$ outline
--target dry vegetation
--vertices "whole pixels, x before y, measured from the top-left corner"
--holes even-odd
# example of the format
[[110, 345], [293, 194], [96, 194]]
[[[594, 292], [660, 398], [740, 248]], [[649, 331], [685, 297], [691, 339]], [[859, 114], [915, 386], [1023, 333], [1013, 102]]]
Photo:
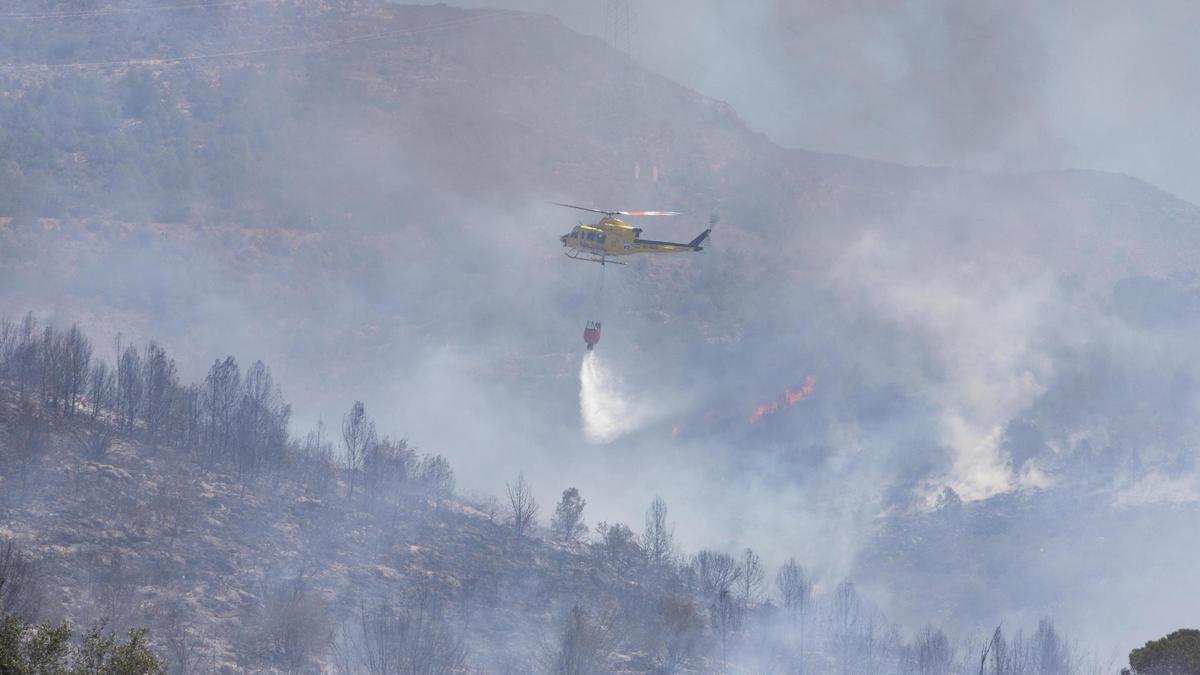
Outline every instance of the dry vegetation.
[[[824, 596], [814, 596], [808, 574], [794, 559], [770, 578], [754, 551], [682, 553], [676, 545], [666, 503], [653, 499], [640, 535], [624, 524], [599, 522], [591, 536], [583, 521], [586, 503], [575, 489], [565, 489], [546, 530], [539, 526], [540, 508], [523, 474], [506, 485], [507, 509], [454, 496], [452, 471], [443, 457], [417, 454], [406, 441], [379, 437], [363, 403], [354, 403], [334, 437], [321, 425], [299, 440], [287, 436], [288, 407], [261, 362], [243, 371], [232, 357], [215, 361], [203, 383], [181, 384], [169, 355], [155, 345], [119, 347], [115, 368], [92, 355], [92, 344], [77, 328], [42, 327], [28, 315], [22, 321], [0, 320], [0, 514], [0, 576], [4, 615], [105, 626], [118, 632], [148, 627], [152, 648], [177, 672], [289, 672], [452, 673], [480, 667], [490, 671], [607, 672], [675, 672], [835, 667], [842, 672], [940, 673], [976, 652], [952, 646], [943, 633], [929, 627], [911, 644], [847, 582]], [[1050, 658], [1047, 674], [1076, 672], [1075, 656], [1047, 622], [1032, 637], [996, 635], [987, 645], [1005, 644], [1004, 658]]]

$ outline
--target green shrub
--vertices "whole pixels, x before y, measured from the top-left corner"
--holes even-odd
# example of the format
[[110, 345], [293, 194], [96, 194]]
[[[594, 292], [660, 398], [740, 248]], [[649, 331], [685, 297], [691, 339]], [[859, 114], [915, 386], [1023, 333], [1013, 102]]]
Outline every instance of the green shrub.
[[164, 665], [148, 648], [145, 629], [131, 630], [124, 642], [111, 632], [106, 632], [104, 623], [93, 626], [78, 643], [72, 643], [73, 631], [69, 624], [54, 625], [25, 623], [13, 615], [0, 620], [0, 672], [9, 675], [158, 675], [166, 672]]
[[1138, 675], [1200, 675], [1200, 630], [1192, 629], [1180, 629], [1161, 639], [1147, 642], [1145, 646], [1131, 651], [1129, 658], [1131, 669]]

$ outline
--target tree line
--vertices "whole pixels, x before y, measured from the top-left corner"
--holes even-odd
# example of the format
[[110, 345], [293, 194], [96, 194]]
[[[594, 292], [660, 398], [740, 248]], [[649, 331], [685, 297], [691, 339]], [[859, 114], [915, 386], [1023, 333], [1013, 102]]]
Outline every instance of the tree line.
[[111, 363], [99, 356], [93, 343], [75, 324], [64, 330], [51, 325], [41, 325], [30, 312], [19, 321], [0, 317], [0, 375], [14, 383], [19, 407], [68, 418], [86, 417], [76, 425], [92, 458], [103, 458], [115, 433], [138, 437], [152, 446], [168, 444], [191, 453], [206, 467], [224, 465], [232, 468], [243, 482], [251, 480], [270, 464], [279, 461], [287, 449], [291, 407], [284, 402], [268, 368], [259, 360], [243, 372], [232, 356], [215, 361], [203, 383], [184, 384], [179, 381], [176, 363], [158, 343], [151, 341], [140, 349], [117, 338]]
[[40, 418], [51, 414], [72, 421], [71, 432], [92, 459], [102, 459], [118, 436], [140, 439], [150, 447], [169, 446], [192, 456], [203, 468], [230, 470], [245, 487], [270, 469], [300, 469], [310, 486], [324, 494], [343, 476], [350, 500], [359, 488], [375, 499], [401, 487], [431, 497], [436, 503], [452, 496], [455, 483], [452, 467], [442, 455], [421, 455], [404, 439], [380, 437], [362, 402], [355, 402], [342, 420], [339, 454], [321, 422], [301, 440], [288, 435], [292, 411], [266, 364], [257, 360], [244, 370], [232, 355], [214, 361], [202, 382], [181, 383], [175, 360], [154, 340], [139, 348], [116, 337], [111, 361], [99, 356], [100, 351], [76, 324], [64, 329], [40, 323], [31, 312], [18, 320], [0, 316], [0, 378], [13, 383], [19, 411], [15, 426], [23, 450], [36, 454], [40, 445], [36, 436]]
[[[584, 521], [586, 502], [576, 487], [564, 489], [545, 530], [548, 539], [559, 546], [589, 558], [593, 567], [614, 577], [605, 593], [575, 604], [562, 614], [555, 648], [546, 665], [553, 673], [595, 673], [611, 671], [613, 652], [649, 654], [658, 672], [674, 672], [696, 666], [715, 672], [860, 673], [896, 673], [904, 675], [945, 675], [977, 672], [983, 675], [1070, 675], [1104, 671], [1075, 649], [1048, 618], [1040, 621], [1034, 631], [1006, 632], [1001, 626], [981, 640], [952, 640], [944, 631], [928, 624], [909, 639], [848, 579], [820, 593], [814, 575], [793, 556], [770, 574], [758, 553], [747, 547], [739, 553], [707, 549], [688, 555], [677, 547], [666, 503], [656, 496], [647, 508], [640, 533], [621, 523], [600, 522], [590, 529]], [[514, 540], [528, 537], [537, 527], [540, 508], [527, 479], [521, 473], [507, 487], [507, 525]]]

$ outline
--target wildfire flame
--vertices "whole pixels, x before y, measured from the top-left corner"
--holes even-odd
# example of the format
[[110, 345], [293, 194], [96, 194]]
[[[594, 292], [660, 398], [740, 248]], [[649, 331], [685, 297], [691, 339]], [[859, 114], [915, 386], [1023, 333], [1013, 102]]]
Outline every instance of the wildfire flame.
[[816, 379], [811, 375], [806, 377], [805, 384], [798, 390], [787, 389], [779, 398], [772, 402], [759, 405], [750, 416], [749, 420], [750, 424], [757, 424], [766, 416], [775, 414], [792, 406], [802, 401], [815, 391]]

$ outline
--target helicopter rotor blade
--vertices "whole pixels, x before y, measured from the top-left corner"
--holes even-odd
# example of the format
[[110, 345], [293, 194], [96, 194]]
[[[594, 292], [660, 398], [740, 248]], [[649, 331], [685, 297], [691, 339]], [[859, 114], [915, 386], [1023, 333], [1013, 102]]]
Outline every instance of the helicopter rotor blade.
[[550, 202], [554, 205], [611, 216], [619, 215], [630, 216], [670, 216], [681, 215], [682, 212], [649, 210], [645, 211], [609, 211], [559, 202]]
[[587, 211], [607, 215], [611, 215], [616, 212], [605, 211], [588, 207], [579, 206], [571, 204], [555, 202], [550, 202], [554, 205], [585, 211]]

